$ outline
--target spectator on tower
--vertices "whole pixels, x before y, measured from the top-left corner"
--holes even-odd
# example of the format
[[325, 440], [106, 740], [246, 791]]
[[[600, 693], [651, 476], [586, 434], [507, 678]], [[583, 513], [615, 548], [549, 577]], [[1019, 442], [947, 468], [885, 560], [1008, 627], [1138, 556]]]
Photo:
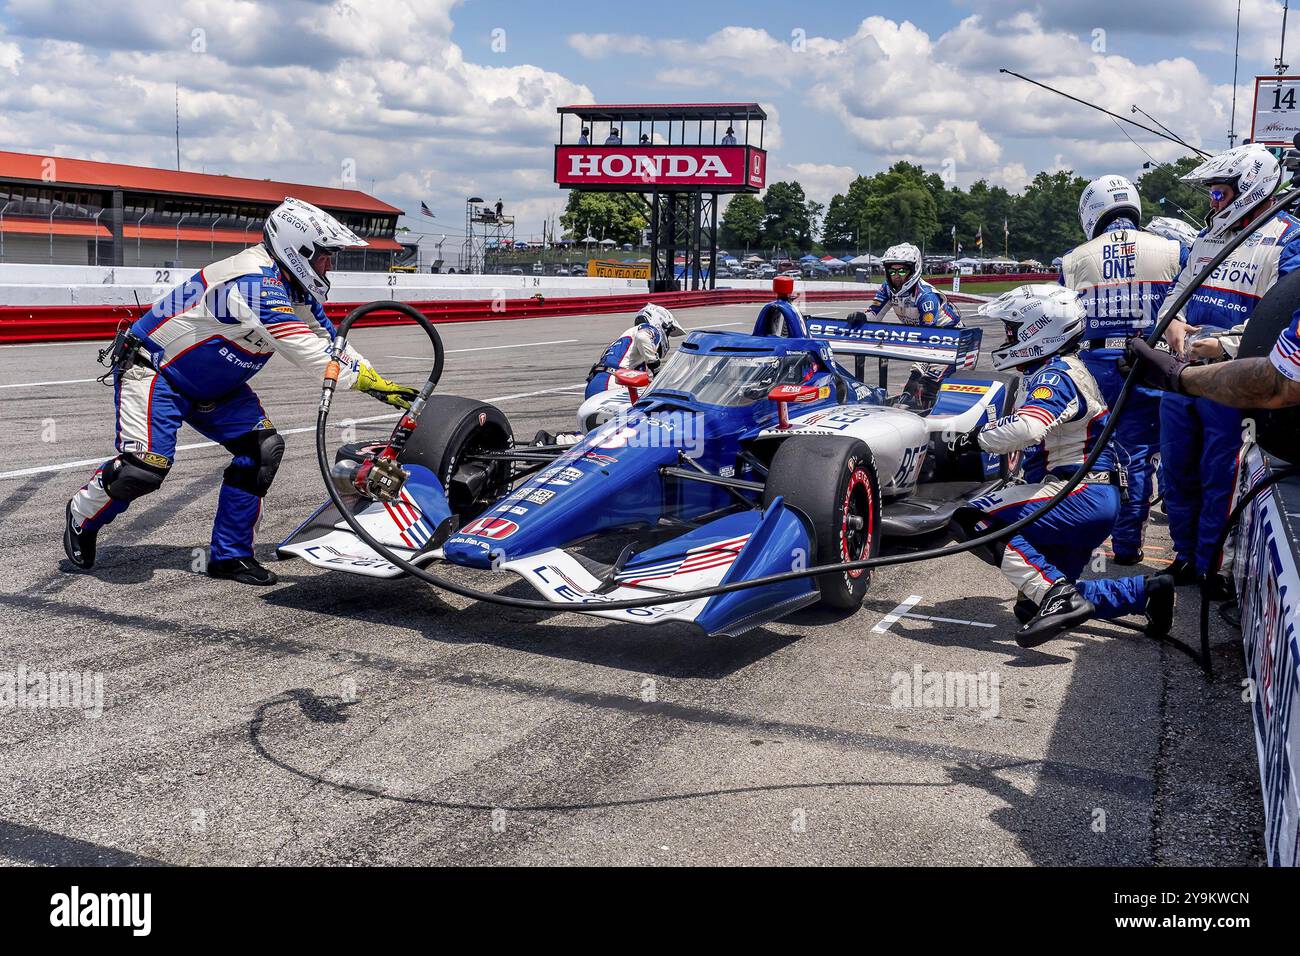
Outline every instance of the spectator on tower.
[[590, 145], [590, 132], [589, 128], [584, 126], [581, 130], [581, 134], [577, 145]]
[[721, 145], [726, 146], [733, 146], [738, 143], [734, 134], [734, 130], [730, 125], [726, 130], [724, 136], [721, 141]]
[[621, 133], [619, 129], [614, 127], [611, 127], [610, 133], [603, 145], [613, 145], [617, 146], [622, 144]]

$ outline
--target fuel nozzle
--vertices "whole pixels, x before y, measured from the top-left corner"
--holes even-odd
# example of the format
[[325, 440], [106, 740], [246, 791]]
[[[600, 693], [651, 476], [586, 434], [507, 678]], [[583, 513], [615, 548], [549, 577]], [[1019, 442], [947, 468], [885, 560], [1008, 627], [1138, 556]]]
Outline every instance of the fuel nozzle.
[[331, 470], [330, 477], [335, 487], [343, 494], [357, 494], [374, 501], [387, 502], [397, 500], [408, 475], [394, 457], [381, 457], [361, 461], [346, 460], [337, 462]]

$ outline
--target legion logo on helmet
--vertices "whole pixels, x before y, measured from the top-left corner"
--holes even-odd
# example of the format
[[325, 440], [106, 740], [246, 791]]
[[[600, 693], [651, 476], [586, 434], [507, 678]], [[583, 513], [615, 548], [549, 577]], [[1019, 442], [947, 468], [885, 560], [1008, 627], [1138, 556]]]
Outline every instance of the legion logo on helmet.
[[[897, 297], [903, 296], [916, 286], [921, 277], [922, 267], [922, 256], [919, 247], [909, 243], [903, 243], [888, 247], [882, 258], [882, 265], [886, 273], [886, 283], [891, 294]], [[896, 266], [906, 266], [910, 268], [910, 273], [896, 289], [889, 278], [888, 272], [891, 265]]]
[[300, 287], [322, 304], [331, 288], [328, 276], [318, 272], [312, 262], [321, 253], [345, 248], [368, 246], [366, 242], [332, 216], [310, 203], [290, 197], [268, 215], [264, 225], [264, 242], [271, 256]]
[[1131, 218], [1136, 226], [1140, 222], [1141, 212], [1140, 196], [1135, 186], [1127, 178], [1117, 175], [1104, 175], [1092, 181], [1081, 194], [1078, 210], [1079, 219], [1086, 239], [1091, 240], [1112, 221], [1122, 216]]
[[1236, 197], [1219, 212], [1211, 214], [1207, 220], [1207, 238], [1217, 238], [1241, 221], [1272, 196], [1281, 182], [1281, 169], [1277, 160], [1267, 148], [1259, 144], [1248, 144], [1230, 149], [1214, 156], [1182, 177], [1182, 181], [1195, 185], [1207, 187], [1218, 183], [1233, 186]]
[[1003, 346], [990, 352], [992, 363], [997, 370], [1004, 370], [1043, 360], [1066, 350], [1079, 340], [1083, 333], [1085, 312], [1077, 291], [1058, 285], [1032, 284], [1009, 291], [980, 307], [978, 314], [1003, 321], [1007, 337]]

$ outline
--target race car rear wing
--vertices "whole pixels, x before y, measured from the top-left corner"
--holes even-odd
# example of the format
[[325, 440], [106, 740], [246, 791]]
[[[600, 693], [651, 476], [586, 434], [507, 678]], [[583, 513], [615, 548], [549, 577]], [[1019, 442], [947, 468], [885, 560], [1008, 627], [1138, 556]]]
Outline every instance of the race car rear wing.
[[961, 369], [973, 368], [978, 360], [983, 331], [975, 328], [941, 328], [905, 325], [897, 323], [869, 322], [854, 324], [840, 318], [806, 315], [805, 320], [808, 337], [828, 342], [834, 353], [884, 359], [895, 359], [941, 365], [953, 365]]

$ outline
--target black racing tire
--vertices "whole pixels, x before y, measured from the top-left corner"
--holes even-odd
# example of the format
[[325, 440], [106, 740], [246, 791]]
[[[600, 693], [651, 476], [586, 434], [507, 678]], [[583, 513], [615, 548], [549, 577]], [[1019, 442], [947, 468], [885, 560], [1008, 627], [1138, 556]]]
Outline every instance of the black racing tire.
[[[839, 436], [795, 435], [782, 441], [772, 459], [763, 495], [765, 508], [779, 496], [805, 517], [812, 536], [812, 564], [817, 565], [858, 560], [878, 555], [881, 538], [880, 485], [871, 451], [863, 441]], [[823, 574], [816, 579], [823, 606], [854, 611], [860, 607], [870, 583], [870, 569]], [[861, 527], [853, 528], [856, 518]]]
[[[465, 462], [466, 452], [508, 449], [513, 443], [513, 432], [507, 417], [494, 406], [478, 400], [448, 395], [434, 395], [429, 398], [418, 424], [399, 457], [399, 463], [422, 465], [434, 473], [446, 491], [450, 508], [462, 525], [481, 514], [489, 505], [509, 490], [511, 470], [510, 462]], [[371, 452], [384, 446], [384, 442], [369, 441], [343, 445], [336, 454], [335, 459], [362, 460]]]

